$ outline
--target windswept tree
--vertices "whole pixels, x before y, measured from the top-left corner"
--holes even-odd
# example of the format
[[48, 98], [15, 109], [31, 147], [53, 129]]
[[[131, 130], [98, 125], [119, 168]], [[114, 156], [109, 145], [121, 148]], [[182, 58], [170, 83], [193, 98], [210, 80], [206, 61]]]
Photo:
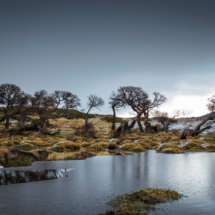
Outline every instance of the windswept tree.
[[143, 114], [145, 119], [144, 118], [145, 132], [149, 131], [151, 126], [149, 122], [148, 123], [149, 116], [149, 112], [155, 108], [159, 107], [162, 104], [166, 101], [166, 97], [157, 92], [153, 92], [154, 97], [153, 100], [149, 100], [149, 95], [139, 87], [129, 86], [125, 86], [127, 87], [120, 87], [117, 91], [117, 93], [124, 102], [126, 104], [132, 108], [132, 109], [137, 115], [136, 117], [130, 126], [130, 127], [134, 126], [134, 125], [137, 120], [139, 128], [139, 129], [142, 133], [144, 131], [141, 123], [140, 120], [141, 115]]
[[5, 126], [6, 129], [10, 128], [9, 127], [9, 118], [20, 113], [21, 109], [27, 104], [28, 100], [28, 96], [23, 92], [21, 90], [18, 86], [11, 84], [3, 84], [1, 85], [0, 86], [0, 104], [3, 108], [3, 116], [0, 120], [0, 122], [5, 121], [6, 121]]
[[68, 110], [71, 109], [76, 109], [77, 107], [81, 107], [80, 98], [79, 100], [78, 96], [69, 92], [64, 91], [61, 93], [63, 93], [62, 97], [63, 97], [64, 104], [63, 108], [65, 109], [66, 115], [68, 114]]
[[100, 110], [99, 108], [103, 106], [104, 104], [104, 100], [96, 95], [92, 95], [88, 96], [87, 108], [88, 108], [85, 118], [85, 126], [87, 125], [88, 121], [88, 115], [90, 111], [91, 110], [95, 108]]
[[115, 126], [116, 110], [118, 110], [120, 108], [124, 107], [127, 105], [123, 102], [125, 101], [121, 99], [119, 95], [118, 95], [114, 92], [113, 91], [109, 99], [109, 103], [113, 111], [113, 118], [111, 130], [115, 130]]
[[56, 111], [58, 107], [64, 99], [63, 98], [63, 92], [61, 91], [55, 91], [54, 93], [50, 94], [48, 94], [48, 92], [44, 90], [40, 90], [40, 91], [35, 92], [34, 96], [30, 99], [31, 103], [31, 107], [34, 109], [34, 113], [38, 114], [39, 116], [39, 120], [40, 128], [38, 132], [31, 137], [30, 138], [38, 136], [41, 132], [45, 132], [47, 123], [49, 118], [53, 118], [53, 116], [51, 114]]
[[123, 103], [132, 108], [131, 109], [138, 115], [136, 117], [130, 125], [129, 125], [131, 129], [135, 124], [137, 120], [139, 128], [139, 130], [143, 132], [144, 131], [142, 126], [140, 122], [140, 118], [143, 112], [142, 106], [150, 103], [150, 100], [147, 98], [149, 97], [147, 93], [142, 90], [142, 88], [138, 87], [131, 86], [127, 86], [125, 87], [120, 87], [117, 91], [118, 96], [123, 102]]
[[215, 110], [215, 92], [209, 99], [208, 97], [208, 102], [206, 106], [207, 106], [207, 108], [210, 112], [214, 112]]

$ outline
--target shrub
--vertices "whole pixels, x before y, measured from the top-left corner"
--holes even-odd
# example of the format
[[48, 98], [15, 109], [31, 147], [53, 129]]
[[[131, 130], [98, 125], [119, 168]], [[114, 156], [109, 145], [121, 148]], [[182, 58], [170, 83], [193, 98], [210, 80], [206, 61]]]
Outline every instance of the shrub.
[[91, 123], [89, 123], [87, 124], [77, 128], [74, 134], [79, 136], [86, 137], [91, 138], [89, 137], [93, 138], [96, 138], [96, 133], [97, 133], [95, 129], [93, 124]]
[[117, 148], [117, 144], [113, 142], [109, 144], [108, 148], [111, 149], [116, 149]]

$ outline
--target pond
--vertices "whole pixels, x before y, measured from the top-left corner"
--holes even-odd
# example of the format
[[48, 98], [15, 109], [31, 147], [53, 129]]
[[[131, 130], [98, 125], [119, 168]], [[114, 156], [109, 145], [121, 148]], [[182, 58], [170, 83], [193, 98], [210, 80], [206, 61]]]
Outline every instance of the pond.
[[[153, 214], [215, 214], [215, 154], [201, 152], [197, 153], [173, 154], [160, 154], [153, 150], [149, 150], [142, 153], [135, 153], [131, 155], [92, 156], [92, 154], [75, 157], [67, 156], [63, 160], [62, 155], [57, 157], [49, 155], [45, 152], [41, 153], [39, 158], [36, 154], [33, 159], [29, 154], [18, 155], [18, 151], [6, 156], [1, 157], [1, 174], [12, 174], [11, 177], [18, 178], [21, 173], [29, 177], [33, 171], [36, 175], [42, 172], [46, 175], [40, 180], [34, 180], [20, 181], [31, 183], [10, 182], [5, 186], [0, 186], [0, 214], [84, 214], [95, 215], [104, 212], [111, 208], [107, 203], [112, 199], [126, 192], [139, 190], [147, 187], [170, 188], [188, 196], [175, 202], [164, 204], [158, 204], [156, 211], [149, 212]], [[27, 164], [19, 161], [18, 156], [22, 156], [22, 161], [26, 160]], [[20, 165], [16, 166], [17, 161]]]

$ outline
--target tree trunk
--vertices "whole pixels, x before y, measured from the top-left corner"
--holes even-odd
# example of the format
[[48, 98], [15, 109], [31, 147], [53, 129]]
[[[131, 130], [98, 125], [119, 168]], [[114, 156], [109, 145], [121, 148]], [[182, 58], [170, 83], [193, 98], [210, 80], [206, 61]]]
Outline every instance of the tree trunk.
[[113, 135], [111, 135], [111, 138], [118, 138], [122, 132], [123, 133], [125, 134], [126, 129], [127, 131], [128, 125], [128, 121], [126, 120], [124, 121], [123, 121], [117, 129], [116, 132], [115, 131]]
[[144, 130], [140, 121], [140, 116], [137, 120], [140, 132], [144, 132]]
[[8, 129], [9, 129], [9, 117], [7, 115], [6, 119], [5, 128]]
[[113, 114], [113, 118], [111, 130], [115, 130], [115, 116], [116, 118], [115, 108], [116, 107], [112, 106]]
[[87, 125], [88, 121], [88, 115], [91, 109], [91, 106], [86, 114], [85, 119], [85, 127]]
[[182, 132], [180, 136], [180, 139], [187, 139], [185, 138], [189, 135], [190, 136], [196, 137], [197, 136], [204, 131], [211, 128], [211, 126], [208, 126], [202, 129], [201, 130], [201, 126], [205, 124], [208, 120], [213, 120], [215, 117], [215, 115], [213, 115], [211, 114], [207, 119], [200, 123], [194, 128], [196, 129], [191, 129], [185, 128]]
[[37, 132], [33, 135], [29, 137], [28, 138], [28, 139], [32, 139], [35, 138], [40, 135], [40, 134], [44, 129], [45, 131], [47, 120], [49, 119], [46, 118], [43, 125], [41, 125], [41, 127], [38, 132]]
[[142, 113], [140, 113], [138, 114], [137, 115], [134, 119], [130, 124], [128, 127], [128, 129], [132, 129], [133, 128], [135, 124], [138, 119], [138, 117], [139, 119]]

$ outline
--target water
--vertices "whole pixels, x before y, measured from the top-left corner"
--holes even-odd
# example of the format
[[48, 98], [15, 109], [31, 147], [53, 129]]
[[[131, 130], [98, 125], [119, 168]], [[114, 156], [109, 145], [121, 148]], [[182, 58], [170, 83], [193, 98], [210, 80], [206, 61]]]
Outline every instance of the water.
[[136, 153], [132, 155], [124, 156], [97, 156], [83, 160], [40, 161], [33, 162], [31, 166], [9, 168], [0, 168], [1, 171], [13, 170], [22, 171], [55, 169], [54, 170], [75, 168], [66, 174], [69, 176], [53, 180], [48, 180], [36, 182], [12, 184], [5, 186], [0, 186], [0, 214], [90, 214], [94, 214], [103, 213], [111, 207], [106, 203], [116, 197], [126, 192], [139, 190], [146, 187], [170, 188], [188, 196], [176, 202], [164, 204], [159, 204], [156, 211], [151, 214], [215, 214], [215, 153], [205, 153], [163, 154], [157, 153], [151, 149], [143, 153]]

